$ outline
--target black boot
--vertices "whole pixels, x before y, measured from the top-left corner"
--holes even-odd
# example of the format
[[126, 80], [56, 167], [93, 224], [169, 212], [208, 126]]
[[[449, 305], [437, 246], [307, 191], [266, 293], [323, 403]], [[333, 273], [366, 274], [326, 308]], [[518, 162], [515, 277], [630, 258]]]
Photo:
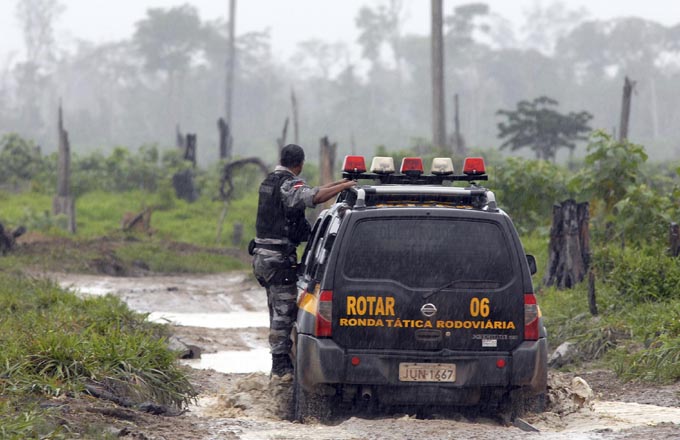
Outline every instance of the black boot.
[[288, 354], [272, 354], [272, 364], [271, 375], [274, 376], [275, 375], [280, 377], [293, 372], [293, 367], [292, 363]]

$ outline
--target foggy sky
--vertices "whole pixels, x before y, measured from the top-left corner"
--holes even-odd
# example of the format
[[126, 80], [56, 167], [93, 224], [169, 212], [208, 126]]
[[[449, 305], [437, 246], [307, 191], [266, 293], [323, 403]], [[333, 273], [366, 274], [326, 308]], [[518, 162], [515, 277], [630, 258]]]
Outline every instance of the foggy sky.
[[[308, 39], [317, 38], [326, 41], [344, 41], [353, 43], [356, 39], [354, 20], [360, 7], [365, 4], [375, 5], [383, 2], [378, 0], [238, 0], [237, 32], [259, 31], [270, 28], [273, 48], [285, 58], [294, 51], [296, 43]], [[67, 47], [79, 38], [97, 43], [129, 38], [133, 34], [135, 22], [144, 18], [147, 8], [158, 7], [166, 8], [188, 3], [197, 7], [203, 20], [209, 20], [226, 17], [229, 0], [122, 0], [113, 2], [109, 0], [59, 0], [67, 8], [56, 25], [57, 47]], [[593, 18], [608, 18], [634, 15], [653, 20], [666, 25], [674, 24], [680, 16], [680, 4], [667, 0], [617, 0], [567, 0], [562, 2], [570, 9], [585, 7]], [[15, 12], [17, 0], [0, 0], [0, 64], [7, 62], [9, 56], [13, 54], [12, 62], [20, 61], [23, 51], [23, 43]], [[424, 34], [429, 32], [429, 0], [404, 0], [405, 32]], [[492, 11], [510, 20], [518, 26], [523, 22], [524, 12], [536, 3], [546, 6], [554, 0], [486, 0]], [[445, 10], [449, 11], [458, 5], [473, 2], [444, 0]]]

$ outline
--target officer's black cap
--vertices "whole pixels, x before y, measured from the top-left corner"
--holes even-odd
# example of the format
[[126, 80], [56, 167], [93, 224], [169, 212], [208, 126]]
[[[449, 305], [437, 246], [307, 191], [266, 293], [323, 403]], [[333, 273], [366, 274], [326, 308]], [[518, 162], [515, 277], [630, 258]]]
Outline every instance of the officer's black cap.
[[305, 154], [303, 149], [299, 145], [293, 144], [287, 144], [281, 151], [281, 155], [280, 164], [285, 167], [289, 168], [294, 167], [300, 165], [304, 162], [305, 158]]

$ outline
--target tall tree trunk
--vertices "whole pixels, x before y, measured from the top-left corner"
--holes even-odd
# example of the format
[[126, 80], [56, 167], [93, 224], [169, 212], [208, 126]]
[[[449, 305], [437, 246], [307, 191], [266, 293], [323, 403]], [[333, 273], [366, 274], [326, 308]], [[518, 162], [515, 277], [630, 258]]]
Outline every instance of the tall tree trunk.
[[624, 82], [622, 102], [620, 125], [619, 141], [628, 140], [629, 121], [630, 119], [631, 103], [631, 96], [636, 82], [632, 81], [626, 76]]
[[454, 96], [454, 141], [453, 145], [455, 150], [454, 153], [463, 156], [466, 154], [466, 147], [464, 139], [462, 134], [460, 130], [459, 105], [459, 95], [456, 93]]
[[225, 119], [231, 133], [233, 133], [232, 115], [235, 67], [236, 50], [235, 43], [236, 2], [236, 0], [230, 0], [229, 7], [229, 31], [228, 52], [228, 56], [226, 68], [225, 109]]
[[446, 148], [445, 96], [444, 81], [444, 67], [443, 14], [443, 0], [431, 0], [431, 58], [432, 80], [432, 96], [433, 148]]
[[73, 196], [70, 192], [70, 146], [68, 136], [68, 132], [64, 129], [63, 120], [63, 111], [60, 103], [58, 111], [58, 141], [59, 139], [58, 162], [57, 193], [53, 200], [53, 214], [58, 215], [62, 214], [67, 216], [68, 222], [67, 228], [70, 233], [76, 233], [75, 205]]

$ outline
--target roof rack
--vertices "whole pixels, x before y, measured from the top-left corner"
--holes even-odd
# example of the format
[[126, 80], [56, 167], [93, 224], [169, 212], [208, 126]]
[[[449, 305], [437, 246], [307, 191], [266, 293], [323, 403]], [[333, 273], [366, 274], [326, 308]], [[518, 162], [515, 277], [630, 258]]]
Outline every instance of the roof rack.
[[379, 186], [363, 185], [346, 190], [337, 201], [346, 203], [356, 209], [361, 209], [376, 205], [427, 204], [453, 206], [461, 206], [494, 212], [498, 211], [494, 193], [486, 188], [474, 186], [466, 188], [443, 186], [432, 186], [428, 185], [408, 186], [391, 185]]

